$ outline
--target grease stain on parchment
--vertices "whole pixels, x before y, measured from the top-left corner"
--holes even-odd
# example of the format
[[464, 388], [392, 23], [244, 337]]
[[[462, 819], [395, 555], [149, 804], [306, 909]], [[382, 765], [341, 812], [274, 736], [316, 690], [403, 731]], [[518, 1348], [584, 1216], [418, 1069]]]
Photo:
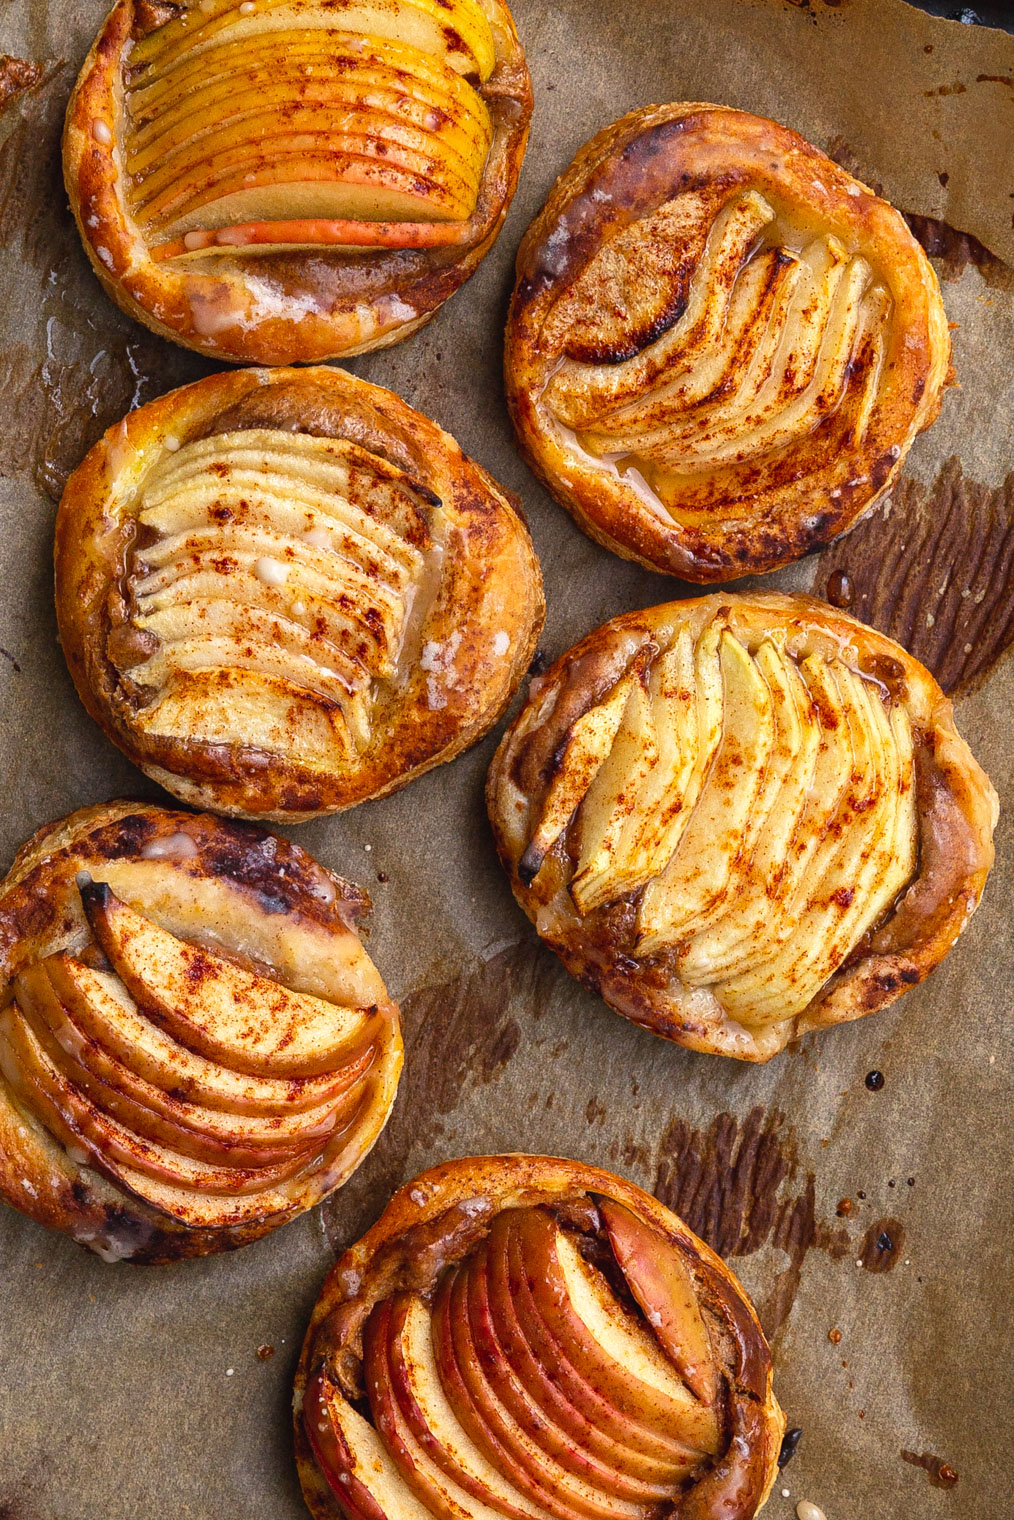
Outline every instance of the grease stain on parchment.
[[959, 1480], [959, 1474], [952, 1466], [933, 1454], [927, 1452], [917, 1453], [902, 1449], [899, 1454], [903, 1460], [925, 1470], [932, 1486], [945, 1489], [953, 1488]]
[[0, 146], [0, 245], [13, 253], [19, 272], [17, 290], [6, 294], [20, 304], [22, 328], [20, 339], [9, 343], [0, 357], [0, 478], [31, 477], [43, 493], [58, 501], [67, 477], [98, 437], [128, 410], [212, 368], [202, 360], [168, 345], [118, 311], [102, 291], [86, 259], [67, 202], [61, 174], [60, 134], [72, 76], [68, 63], [50, 59], [33, 85], [10, 97], [13, 122]]
[[929, 487], [904, 477], [887, 498], [847, 535], [825, 548], [819, 557], [813, 590], [832, 599], [843, 578], [850, 587], [849, 612], [893, 638], [927, 666], [949, 695], [976, 687], [1014, 640], [1014, 470], [999, 487], [989, 487], [964, 475], [960, 459], [951, 455]]

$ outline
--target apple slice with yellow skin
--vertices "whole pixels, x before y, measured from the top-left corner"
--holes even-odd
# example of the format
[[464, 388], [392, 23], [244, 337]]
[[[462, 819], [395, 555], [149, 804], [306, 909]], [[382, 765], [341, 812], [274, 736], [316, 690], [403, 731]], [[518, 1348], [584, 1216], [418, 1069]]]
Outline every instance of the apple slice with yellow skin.
[[640, 678], [641, 662], [635, 662], [603, 700], [578, 718], [569, 729], [556, 770], [544, 801], [540, 821], [519, 863], [519, 877], [528, 886], [538, 874], [545, 859], [585, 796], [594, 778], [610, 751], [621, 722], [633, 684]]
[[614, 1463], [602, 1462], [573, 1444], [529, 1396], [498, 1342], [484, 1292], [485, 1274], [478, 1271], [483, 1253], [480, 1249], [467, 1260], [445, 1298], [441, 1294], [435, 1307], [434, 1328], [439, 1314], [443, 1321], [436, 1343], [439, 1367], [452, 1356], [464, 1379], [478, 1416], [502, 1446], [507, 1459], [527, 1468], [542, 1489], [573, 1513], [600, 1514], [604, 1503], [610, 1517], [640, 1509], [646, 1503], [673, 1496], [674, 1484], [661, 1488], [632, 1479], [624, 1470], [622, 1449], [613, 1444]]
[[435, 1364], [429, 1311], [415, 1295], [399, 1295], [376, 1306], [364, 1330], [364, 1369], [373, 1418], [390, 1455], [405, 1481], [440, 1520], [459, 1520], [463, 1514], [483, 1519], [500, 1514], [515, 1520], [552, 1520], [552, 1513], [531, 1502], [487, 1458], [458, 1419], [457, 1409]]
[[[650, 1503], [668, 1498], [690, 1465], [647, 1453], [656, 1447], [650, 1436], [640, 1443], [616, 1440], [594, 1416], [594, 1399], [584, 1399], [580, 1386], [572, 1398], [557, 1381], [563, 1354], [555, 1354], [545, 1363], [535, 1353], [519, 1323], [506, 1275], [509, 1248], [496, 1220], [488, 1243], [469, 1259], [469, 1310], [476, 1346], [486, 1365], [497, 1368], [498, 1384], [506, 1400], [515, 1388], [515, 1414], [522, 1423], [527, 1417], [530, 1433], [544, 1443], [564, 1466], [573, 1461], [582, 1475], [613, 1473], [620, 1497]], [[573, 1394], [574, 1373], [568, 1388]]]
[[253, 1074], [314, 1076], [339, 1066], [348, 1043], [351, 1024], [362, 1016], [307, 994], [296, 993], [167, 933], [120, 901], [107, 885], [90, 881], [79, 889], [90, 929], [132, 997], [177, 1040], [211, 1059]]
[[550, 1457], [538, 1438], [533, 1439], [505, 1405], [479, 1357], [472, 1334], [469, 1315], [466, 1268], [443, 1282], [434, 1304], [434, 1352], [440, 1377], [451, 1406], [474, 1442], [506, 1477], [560, 1520], [638, 1520], [643, 1506], [616, 1498], [564, 1469]]
[[221, 1195], [259, 1193], [291, 1178], [306, 1167], [308, 1152], [260, 1168], [233, 1168], [199, 1162], [154, 1141], [143, 1138], [97, 1107], [82, 1091], [63, 1077], [12, 1004], [0, 1016], [0, 1040], [3, 1044], [2, 1071], [27, 1105], [57, 1137], [90, 1153], [94, 1164], [145, 1197], [145, 1179], [174, 1188]]
[[57, 1005], [80, 1039], [82, 1051], [98, 1060], [103, 1051], [164, 1092], [181, 1092], [188, 1100], [232, 1114], [247, 1114], [259, 1117], [303, 1114], [311, 1129], [324, 1122], [334, 1106], [362, 1079], [373, 1061], [377, 1018], [365, 1020], [358, 1042], [347, 1047], [341, 1063], [334, 1070], [312, 1078], [258, 1078], [232, 1071], [178, 1043], [140, 1013], [116, 978], [93, 969], [62, 953], [41, 962], [53, 987]]
[[304, 1392], [302, 1415], [305, 1432], [322, 1474], [350, 1520], [432, 1520], [432, 1511], [416, 1497], [399, 1473], [375, 1429], [338, 1394], [322, 1368], [310, 1377]]
[[676, 851], [662, 873], [647, 884], [638, 909], [638, 953], [643, 955], [690, 937], [698, 920], [723, 900], [743, 838], [759, 796], [775, 739], [773, 704], [769, 688], [747, 648], [727, 630], [720, 635], [719, 656], [722, 670], [724, 723], [720, 743], [700, 795]]
[[562, 1344], [569, 1359], [622, 1413], [631, 1412], [647, 1429], [655, 1428], [663, 1439], [671, 1432], [704, 1455], [717, 1452], [720, 1434], [714, 1410], [703, 1408], [678, 1378], [649, 1331], [617, 1302], [602, 1275], [582, 1257], [573, 1242], [546, 1212], [533, 1208], [517, 1212], [514, 1224], [522, 1258], [536, 1306]]
[[689, 1447], [678, 1440], [670, 1423], [663, 1422], [656, 1416], [646, 1419], [628, 1399], [616, 1400], [594, 1366], [590, 1373], [571, 1356], [571, 1348], [564, 1340], [555, 1316], [546, 1309], [543, 1296], [536, 1302], [537, 1285], [523, 1254], [518, 1219], [505, 1211], [505, 1260], [501, 1265], [491, 1253], [491, 1301], [498, 1316], [506, 1316], [507, 1302], [500, 1302], [500, 1294], [508, 1295], [523, 1333], [542, 1365], [551, 1372], [562, 1392], [575, 1408], [590, 1415], [594, 1423], [618, 1443], [628, 1445], [653, 1460], [682, 1467], [695, 1457]]
[[149, 252], [156, 262], [210, 253], [231, 253], [238, 249], [274, 252], [319, 246], [334, 246], [418, 249], [456, 245], [468, 241], [472, 233], [471, 223], [379, 222], [318, 219], [250, 222], [217, 229], [196, 228], [179, 238], [152, 247]]
[[97, 1105], [139, 1134], [196, 1159], [254, 1168], [321, 1147], [342, 1117], [349, 1118], [358, 1101], [357, 1094], [330, 1108], [322, 1119], [309, 1125], [301, 1114], [265, 1120], [206, 1108], [165, 1092], [149, 1083], [76, 1031], [58, 1001], [42, 963], [35, 964], [15, 980], [17, 1006], [55, 1066]]
[[478, 0], [374, 0], [333, 0], [311, 7], [294, 0], [253, 0], [253, 10], [241, 13], [233, 0], [221, 0], [204, 11], [195, 27], [192, 8], [162, 25], [134, 44], [129, 60], [133, 76], [147, 80], [161, 75], [180, 59], [210, 45], [229, 33], [249, 38], [269, 31], [318, 28], [349, 33], [367, 38], [388, 38], [442, 60], [461, 75], [475, 74], [484, 82], [495, 67], [496, 53], [492, 30]]
[[632, 1293], [667, 1356], [696, 1397], [708, 1406], [714, 1406], [718, 1393], [718, 1378], [714, 1355], [692, 1276], [677, 1247], [641, 1222], [634, 1214], [613, 1200], [602, 1198], [597, 1202], [608, 1233], [613, 1252]]

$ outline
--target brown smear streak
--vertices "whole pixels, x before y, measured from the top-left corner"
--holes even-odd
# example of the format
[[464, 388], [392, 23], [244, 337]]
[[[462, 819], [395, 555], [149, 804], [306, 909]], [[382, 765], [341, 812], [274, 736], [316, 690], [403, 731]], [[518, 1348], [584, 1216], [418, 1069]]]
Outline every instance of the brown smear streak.
[[845, 578], [851, 587], [850, 613], [888, 634], [929, 667], [947, 694], [975, 688], [1014, 639], [1014, 471], [995, 489], [965, 477], [959, 458], [951, 455], [930, 487], [903, 477], [888, 499], [845, 537], [828, 546], [819, 556], [814, 591], [829, 598]]
[[758, 1313], [769, 1338], [784, 1324], [797, 1292], [806, 1255], [814, 1245], [840, 1260], [851, 1251], [847, 1230], [843, 1226], [832, 1227], [816, 1220], [814, 1173], [800, 1174], [794, 1131], [776, 1109], [768, 1113], [758, 1105], [742, 1121], [727, 1112], [717, 1116], [706, 1132], [692, 1130], [684, 1120], [674, 1117], [661, 1141], [654, 1193], [724, 1258], [749, 1255], [769, 1243], [786, 1254], [789, 1263], [776, 1277]]
[[37, 299], [23, 313], [20, 340], [8, 344], [0, 360], [0, 478], [32, 477], [42, 492], [57, 501], [68, 475], [99, 436], [128, 410], [164, 391], [211, 371], [212, 366], [166, 344], [122, 315], [102, 291], [86, 259], [66, 201], [60, 166], [60, 137], [71, 72], [65, 61], [28, 66], [41, 71], [34, 83], [3, 97], [3, 73], [0, 69], [0, 105], [20, 99], [20, 115], [0, 146], [0, 245], [37, 277]]
[[4, 111], [9, 105], [41, 82], [46, 72], [46, 65], [8, 55], [0, 55], [0, 112]]
[[923, 1468], [927, 1472], [930, 1482], [933, 1486], [946, 1489], [954, 1487], [960, 1478], [955, 1469], [931, 1453], [924, 1452], [919, 1454], [902, 1449], [900, 1453], [901, 1458], [912, 1465]]
[[433, 983], [407, 995], [401, 1002], [406, 1061], [396, 1107], [372, 1154], [341, 1191], [323, 1203], [324, 1229], [333, 1248], [339, 1252], [379, 1213], [390, 1195], [408, 1177], [408, 1157], [417, 1149], [427, 1152], [445, 1133], [445, 1120], [460, 1105], [464, 1089], [487, 1085], [501, 1073], [521, 1046], [524, 1036], [512, 1010], [523, 1009], [526, 1020], [538, 1018], [561, 971], [549, 955], [523, 940], [441, 982]]

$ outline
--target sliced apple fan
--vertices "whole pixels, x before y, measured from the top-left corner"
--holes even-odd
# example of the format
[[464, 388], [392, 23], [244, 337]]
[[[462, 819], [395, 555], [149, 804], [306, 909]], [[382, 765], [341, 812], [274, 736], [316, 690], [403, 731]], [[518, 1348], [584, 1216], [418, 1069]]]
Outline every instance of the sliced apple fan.
[[581, 915], [637, 892], [637, 953], [675, 952], [683, 983], [710, 988], [725, 1008], [748, 1026], [795, 1015], [805, 1008], [903, 889], [915, 867], [917, 829], [911, 728], [903, 706], [885, 703], [881, 688], [838, 657], [793, 659], [774, 637], [751, 647], [714, 621], [693, 641], [685, 627], [649, 669], [631, 670], [571, 731], [534, 835], [540, 849], [525, 854], [536, 865], [568, 826], [578, 849], [570, 894]]
[[[851, 256], [833, 235], [811, 238], [799, 251], [759, 243], [776, 212], [759, 194], [733, 196], [712, 223], [682, 316], [665, 333], [629, 359], [606, 366], [567, 360], [547, 386], [546, 401], [562, 422], [576, 430], [584, 447], [595, 455], [634, 456], [666, 473], [689, 476], [767, 456], [798, 441], [849, 403], [849, 426], [860, 441], [879, 378], [890, 299], [864, 259]], [[594, 261], [584, 277], [591, 285], [596, 277]]]
[[111, 969], [102, 971], [63, 951], [28, 966], [14, 981], [15, 998], [0, 1015], [0, 1066], [15, 1091], [58, 1140], [143, 1199], [189, 1224], [219, 1223], [224, 1209], [232, 1219], [292, 1207], [283, 1188], [340, 1148], [362, 1107], [380, 1033], [378, 1015], [300, 993], [173, 936], [119, 900], [105, 883], [81, 887], [86, 916]]
[[364, 1333], [364, 1371], [373, 1425], [349, 1408], [321, 1373], [307, 1391], [306, 1428], [325, 1475], [357, 1515], [380, 1503], [387, 1514], [453, 1513], [471, 1520], [641, 1520], [647, 1509], [674, 1501], [686, 1483], [719, 1452], [722, 1435], [715, 1357], [689, 1272], [677, 1248], [617, 1204], [604, 1215], [617, 1262], [643, 1312], [619, 1302], [605, 1277], [549, 1212], [535, 1207], [508, 1211], [495, 1218], [489, 1237], [464, 1261], [444, 1272], [432, 1304], [413, 1292], [399, 1292], [374, 1307]]
[[[213, 436], [165, 455], [144, 480], [136, 520], [152, 541], [136, 552], [130, 586], [132, 624], [152, 650], [120, 665], [146, 697], [137, 721], [148, 732], [185, 738], [198, 732], [204, 741], [257, 743], [266, 750], [291, 749], [292, 738], [301, 734], [308, 766], [337, 763], [370, 742], [373, 682], [393, 675], [414, 593], [423, 574], [430, 511], [411, 479], [377, 456], [347, 442], [267, 429]], [[307, 719], [305, 731], [291, 721], [294, 703]]]
[[124, 141], [129, 211], [157, 258], [184, 257], [204, 250], [323, 244], [368, 247], [424, 247], [461, 241], [476, 205], [493, 132], [489, 111], [478, 89], [495, 65], [494, 34], [477, 0], [351, 0], [340, 9], [270, 0], [239, 6], [231, 2], [187, 7], [183, 14], [155, 29], [134, 47], [128, 62]]

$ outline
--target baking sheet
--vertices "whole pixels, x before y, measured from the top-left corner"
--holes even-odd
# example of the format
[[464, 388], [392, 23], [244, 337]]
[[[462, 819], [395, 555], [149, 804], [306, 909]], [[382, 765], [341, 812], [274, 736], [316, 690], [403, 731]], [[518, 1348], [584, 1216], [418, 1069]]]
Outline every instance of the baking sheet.
[[[290, 1457], [289, 1378], [310, 1307], [333, 1255], [374, 1220], [393, 1186], [426, 1164], [469, 1152], [526, 1147], [601, 1163], [656, 1191], [733, 1261], [773, 1336], [778, 1394], [802, 1439], [765, 1512], [779, 1520], [807, 1497], [835, 1520], [873, 1514], [996, 1520], [1008, 1486], [1011, 1010], [1014, 969], [1010, 928], [1013, 808], [1000, 819], [997, 868], [962, 944], [932, 979], [884, 1013], [804, 1041], [763, 1069], [678, 1050], [630, 1026], [569, 980], [517, 910], [494, 859], [480, 792], [496, 737], [390, 800], [293, 832], [325, 862], [368, 886], [376, 903], [369, 947], [404, 1010], [409, 1059], [396, 1111], [373, 1155], [343, 1192], [320, 1209], [234, 1256], [154, 1270], [104, 1265], [6, 1209], [0, 1219], [0, 1515], [6, 1520], [297, 1520], [304, 1513]], [[431, 414], [523, 501], [543, 563], [550, 609], [542, 647], [551, 658], [609, 615], [689, 592], [591, 545], [535, 483], [513, 449], [500, 388], [501, 333], [516, 241], [576, 148], [605, 122], [641, 103], [686, 98], [727, 102], [776, 117], [811, 137], [912, 214], [938, 254], [961, 388], [948, 392], [941, 419], [914, 447], [890, 517], [837, 548], [766, 581], [821, 590], [832, 568], [852, 569], [865, 606], [889, 621], [894, 604], [875, 572], [887, 543], [906, 571], [918, 556], [959, 561], [945, 588], [927, 580], [963, 643], [969, 608], [982, 606], [992, 661], [1010, 618], [1010, 587], [994, 567], [1011, 535], [1014, 458], [1014, 39], [986, 29], [931, 20], [898, 0], [518, 0], [514, 8], [533, 72], [538, 106], [521, 186], [497, 249], [430, 327], [397, 349], [349, 365]], [[5, 865], [33, 828], [75, 807], [118, 795], [158, 797], [79, 708], [57, 645], [51, 595], [50, 532], [61, 483], [87, 446], [128, 407], [213, 368], [128, 322], [102, 295], [81, 254], [58, 176], [59, 119], [76, 69], [103, 14], [103, 0], [7, 0], [0, 13], [0, 49], [43, 65], [39, 81], [0, 117], [0, 236], [4, 241], [0, 344], [0, 857]], [[959, 723], [1008, 804], [1012, 796], [1014, 662], [1002, 656], [991, 671], [957, 669]], [[976, 568], [956, 529], [942, 550], [925, 531], [902, 550], [908, 523], [931, 524], [957, 491], [1000, 532]], [[933, 658], [929, 602], [908, 633]], [[953, 1488], [934, 1485], [935, 1461], [958, 1472]]]

